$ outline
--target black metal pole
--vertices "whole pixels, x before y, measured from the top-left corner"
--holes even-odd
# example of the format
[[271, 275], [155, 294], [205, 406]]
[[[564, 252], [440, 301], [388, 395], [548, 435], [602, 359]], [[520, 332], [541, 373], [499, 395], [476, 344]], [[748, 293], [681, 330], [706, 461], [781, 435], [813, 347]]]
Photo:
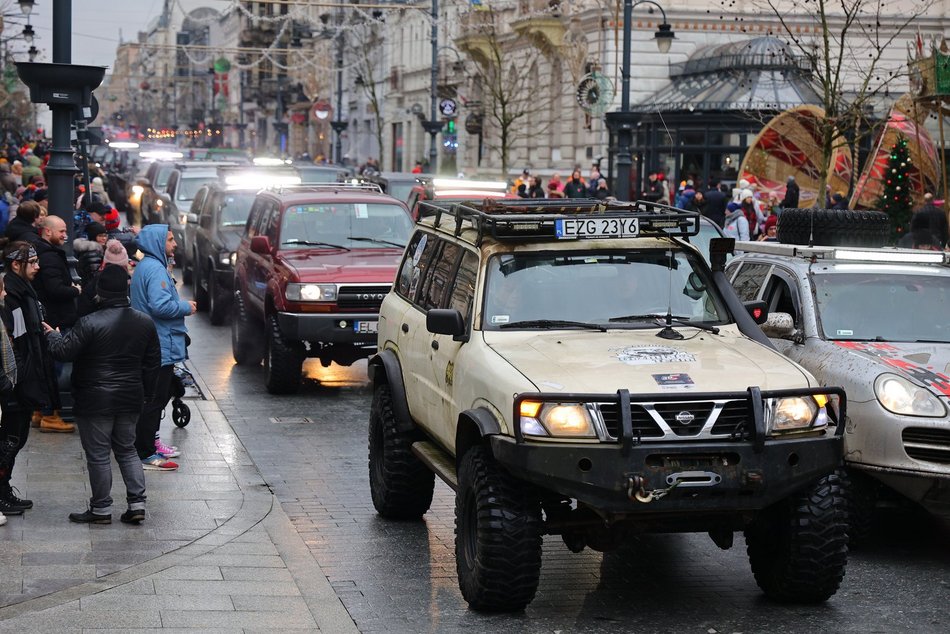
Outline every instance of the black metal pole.
[[338, 10], [337, 20], [339, 31], [337, 35], [336, 67], [337, 79], [336, 93], [337, 100], [335, 121], [331, 125], [336, 134], [335, 144], [334, 159], [337, 164], [342, 164], [342, 132], [347, 128], [347, 122], [342, 121], [343, 97], [343, 69], [344, 47], [343, 14], [343, 8], [341, 4]]
[[437, 146], [437, 135], [440, 128], [437, 109], [438, 56], [438, 31], [439, 9], [438, 0], [432, 0], [431, 17], [431, 33], [430, 37], [431, 49], [431, 68], [430, 85], [431, 95], [430, 112], [431, 116], [429, 129], [430, 137], [429, 160], [431, 173], [436, 174], [438, 157]]
[[618, 151], [617, 156], [617, 173], [615, 194], [618, 199], [626, 201], [630, 199], [630, 178], [632, 166], [631, 148], [632, 144], [632, 128], [627, 116], [630, 110], [630, 74], [631, 42], [631, 27], [633, 0], [624, 0], [622, 67], [621, 117], [617, 130]]
[[[63, 219], [69, 233], [69, 240], [65, 246], [68, 254], [72, 254], [73, 226], [73, 178], [78, 171], [73, 156], [70, 131], [72, 118], [76, 106], [68, 104], [55, 104], [50, 106], [52, 113], [52, 146], [50, 150], [50, 159], [46, 168], [46, 174], [49, 191], [49, 212]], [[71, 64], [71, 0], [53, 0], [53, 63]]]

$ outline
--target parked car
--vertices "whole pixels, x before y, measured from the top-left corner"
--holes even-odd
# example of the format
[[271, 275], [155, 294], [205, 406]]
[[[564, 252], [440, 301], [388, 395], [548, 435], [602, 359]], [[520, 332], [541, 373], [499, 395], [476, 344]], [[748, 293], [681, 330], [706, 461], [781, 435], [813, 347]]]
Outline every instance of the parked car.
[[194, 296], [199, 311], [208, 311], [212, 325], [222, 325], [230, 311], [233, 292], [234, 265], [238, 246], [257, 192], [266, 186], [299, 184], [300, 178], [292, 168], [265, 169], [259, 168], [221, 168], [217, 169], [219, 180], [205, 185], [196, 196], [185, 225], [183, 250], [189, 253], [188, 261], [192, 263], [192, 280]]
[[404, 204], [370, 186], [342, 184], [267, 189], [257, 194], [236, 256], [232, 329], [232, 350], [236, 363], [254, 365], [264, 361], [266, 387], [270, 393], [289, 393], [299, 389], [304, 358], [316, 357], [327, 367], [333, 362], [347, 366], [375, 351], [379, 305], [391, 286], [401, 254], [413, 224]]
[[855, 485], [855, 506], [852, 521], [856, 538], [867, 533], [875, 501], [882, 493], [894, 492], [945, 516], [950, 497], [950, 330], [946, 318], [950, 302], [950, 257], [947, 253], [880, 248], [814, 247], [773, 243], [738, 243], [736, 248], [743, 251], [726, 270], [741, 299], [766, 301], [772, 316], [762, 328], [779, 350], [814, 374], [823, 385], [843, 385], [849, 397], [844, 458]]
[[373, 504], [380, 516], [405, 520], [421, 517], [431, 506], [435, 473], [455, 490], [455, 555], [461, 594], [474, 610], [521, 610], [532, 600], [539, 582], [543, 534], [560, 535], [571, 551], [616, 549], [640, 532], [704, 532], [721, 548], [732, 547], [734, 531], [744, 531], [752, 573], [765, 594], [780, 601], [822, 602], [837, 591], [847, 559], [847, 491], [841, 461], [843, 427], [836, 422], [847, 410], [843, 390], [821, 386], [811, 374], [776, 351], [755, 324], [767, 316], [761, 301], [742, 305], [721, 271], [729, 238], [713, 243], [712, 271], [700, 252], [685, 240], [699, 232], [697, 214], [649, 203], [607, 205], [591, 200], [493, 200], [476, 204], [421, 203], [426, 208], [408, 244], [393, 287], [380, 308], [378, 349], [369, 366], [374, 393], [369, 420], [369, 481]]
[[408, 204], [414, 187], [431, 183], [432, 175], [404, 172], [379, 172], [360, 176], [360, 180], [379, 185], [382, 191]]
[[301, 164], [293, 164], [294, 169], [298, 172], [302, 184], [317, 184], [341, 182], [347, 178], [348, 174], [347, 170], [341, 167]]
[[175, 255], [176, 265], [182, 272], [183, 282], [191, 283], [192, 268], [191, 253], [181, 247], [185, 244], [184, 230], [188, 220], [188, 213], [195, 202], [201, 202], [197, 197], [203, 186], [218, 179], [218, 167], [235, 165], [233, 162], [178, 162], [169, 175], [164, 191], [160, 193], [148, 215], [168, 225], [174, 236], [178, 245]]

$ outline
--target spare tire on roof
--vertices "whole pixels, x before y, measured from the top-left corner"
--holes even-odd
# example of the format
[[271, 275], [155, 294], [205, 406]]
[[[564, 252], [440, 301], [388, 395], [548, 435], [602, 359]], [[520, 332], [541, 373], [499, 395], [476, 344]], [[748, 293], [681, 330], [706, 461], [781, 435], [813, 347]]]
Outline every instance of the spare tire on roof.
[[803, 245], [830, 246], [879, 247], [884, 246], [890, 233], [889, 217], [886, 213], [878, 211], [823, 209], [804, 209], [792, 208], [783, 210], [778, 218], [777, 231], [777, 240], [782, 243]]

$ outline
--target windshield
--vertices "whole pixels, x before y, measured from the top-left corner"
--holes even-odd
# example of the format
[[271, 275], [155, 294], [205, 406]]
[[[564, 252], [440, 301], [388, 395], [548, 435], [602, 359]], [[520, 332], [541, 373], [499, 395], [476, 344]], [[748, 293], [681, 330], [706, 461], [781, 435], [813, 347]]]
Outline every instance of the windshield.
[[634, 327], [653, 327], [657, 321], [653, 316], [665, 317], [669, 309], [677, 320], [711, 325], [729, 322], [728, 314], [704, 269], [691, 253], [661, 249], [616, 252], [517, 253], [494, 256], [489, 262], [484, 309], [483, 327], [487, 330], [515, 327], [517, 323], [541, 320], [580, 322], [621, 328]]
[[229, 226], [242, 227], [246, 224], [250, 211], [252, 205], [255, 199], [256, 195], [252, 190], [245, 192], [238, 192], [223, 194], [220, 198], [218, 222], [220, 226], [225, 227]]
[[182, 178], [177, 191], [177, 200], [184, 201], [190, 201], [194, 199], [198, 191], [205, 185], [216, 181], [218, 179], [214, 176], [206, 176], [202, 177]]
[[412, 228], [412, 221], [403, 207], [391, 204], [343, 203], [288, 206], [283, 216], [280, 234], [281, 248], [290, 249], [317, 246], [337, 246], [349, 249], [394, 248], [404, 248]]
[[824, 338], [831, 340], [885, 341], [927, 341], [950, 342], [950, 332], [944, 320], [950, 309], [950, 275], [941, 269], [933, 274], [921, 274], [897, 267], [892, 271], [815, 274], [814, 279], [818, 317]]

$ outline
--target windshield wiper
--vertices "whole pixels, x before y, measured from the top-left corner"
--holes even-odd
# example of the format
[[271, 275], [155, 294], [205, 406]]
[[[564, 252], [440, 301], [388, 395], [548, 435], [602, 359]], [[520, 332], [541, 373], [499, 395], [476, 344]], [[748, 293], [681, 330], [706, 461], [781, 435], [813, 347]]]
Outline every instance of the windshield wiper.
[[392, 241], [375, 238], [365, 237], [358, 237], [350, 236], [346, 239], [357, 241], [371, 242], [375, 243], [388, 245], [400, 248], [405, 248], [405, 244]]
[[346, 251], [350, 251], [350, 249], [344, 246], [325, 242], [294, 239], [290, 239], [282, 242], [281, 245], [294, 245], [317, 246], [322, 246]]
[[601, 331], [606, 332], [606, 327], [600, 325], [577, 321], [563, 320], [526, 320], [508, 323], [499, 325], [499, 328], [516, 328], [520, 327], [527, 328], [581, 328]]
[[608, 322], [626, 322], [650, 320], [655, 320], [658, 325], [662, 325], [662, 320], [670, 322], [667, 325], [675, 324], [686, 327], [692, 327], [707, 331], [717, 335], [720, 332], [718, 327], [698, 322], [691, 321], [688, 317], [680, 316], [665, 315], [658, 313], [652, 314], [632, 315], [610, 318]]

